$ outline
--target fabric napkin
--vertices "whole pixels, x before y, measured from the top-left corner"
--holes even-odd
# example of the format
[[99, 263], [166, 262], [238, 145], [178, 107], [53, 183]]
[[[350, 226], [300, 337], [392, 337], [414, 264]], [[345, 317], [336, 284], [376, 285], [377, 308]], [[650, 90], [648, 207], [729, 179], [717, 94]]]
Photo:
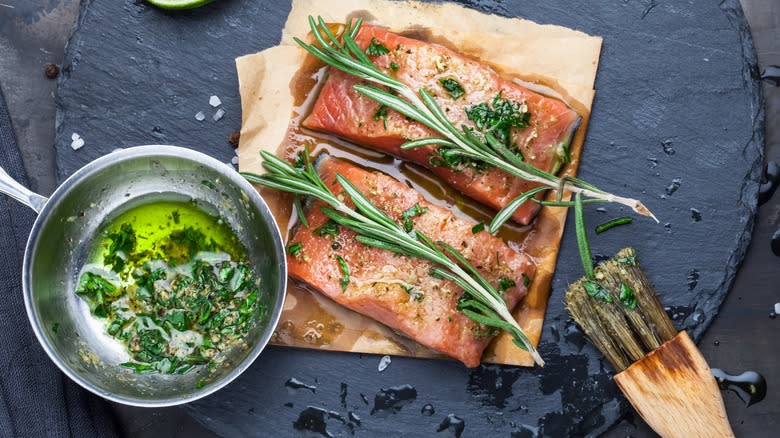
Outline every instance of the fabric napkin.
[[[39, 344], [32, 330], [25, 311], [22, 289], [22, 263], [26, 242], [35, 218], [34, 211], [0, 193], [0, 253], [3, 259], [0, 263], [0, 437], [109, 437], [116, 436], [114, 419], [106, 402], [82, 389], [63, 374], [51, 361]], [[27, 180], [3, 97], [0, 91], [0, 165], [13, 178], [26, 186]]]

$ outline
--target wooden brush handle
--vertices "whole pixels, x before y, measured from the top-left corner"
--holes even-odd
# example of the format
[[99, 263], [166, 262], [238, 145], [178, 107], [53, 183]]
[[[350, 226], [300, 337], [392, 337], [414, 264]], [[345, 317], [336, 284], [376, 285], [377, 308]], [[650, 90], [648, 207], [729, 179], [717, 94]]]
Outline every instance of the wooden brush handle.
[[726, 413], [722, 397], [714, 377], [701, 354], [686, 332], [683, 331], [614, 377], [615, 381], [639, 414], [658, 434], [665, 438], [680, 437], [734, 437]]

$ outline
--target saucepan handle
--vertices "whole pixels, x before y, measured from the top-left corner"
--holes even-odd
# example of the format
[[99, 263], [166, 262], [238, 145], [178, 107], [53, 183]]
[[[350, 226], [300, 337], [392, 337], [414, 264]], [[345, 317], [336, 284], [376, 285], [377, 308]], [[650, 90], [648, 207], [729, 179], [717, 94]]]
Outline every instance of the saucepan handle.
[[31, 191], [12, 178], [5, 170], [0, 167], [0, 193], [4, 193], [35, 210], [39, 214], [48, 199]]

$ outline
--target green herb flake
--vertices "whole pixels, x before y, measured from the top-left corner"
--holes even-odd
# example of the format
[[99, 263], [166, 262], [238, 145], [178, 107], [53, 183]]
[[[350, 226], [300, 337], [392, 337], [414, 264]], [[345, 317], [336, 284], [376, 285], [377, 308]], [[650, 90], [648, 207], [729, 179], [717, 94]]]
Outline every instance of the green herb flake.
[[201, 184], [211, 189], [215, 189], [215, 185], [211, 182], [207, 180], [202, 180]]
[[134, 373], [139, 374], [145, 374], [152, 373], [156, 371], [151, 365], [133, 362], [126, 362], [119, 364], [120, 366], [133, 369]]
[[197, 389], [203, 388], [205, 385], [205, 380], [203, 379], [201, 379], [197, 382], [196, 387]]
[[109, 335], [113, 336], [117, 336], [124, 326], [129, 320], [124, 319], [118, 316], [116, 316], [111, 322], [108, 326], [106, 330]]
[[415, 205], [409, 208], [402, 213], [401, 218], [403, 222], [404, 228], [406, 232], [411, 232], [414, 224], [412, 218], [422, 215], [428, 211], [428, 207], [420, 207], [419, 203], [416, 203]]
[[507, 290], [512, 287], [515, 287], [516, 285], [515, 281], [509, 278], [504, 277], [500, 277], [499, 280], [498, 284], [498, 288], [501, 293], [503, 293]]
[[319, 227], [314, 230], [313, 233], [318, 236], [323, 237], [327, 236], [336, 237], [339, 235], [339, 231], [337, 223], [331, 219], [329, 220]]
[[213, 239], [207, 237], [198, 229], [191, 227], [187, 227], [182, 230], [173, 231], [169, 236], [172, 245], [165, 249], [169, 262], [174, 262], [178, 264], [185, 263], [190, 260], [197, 254], [204, 251], [213, 252], [218, 248]]
[[372, 119], [373, 121], [377, 121], [381, 118], [382, 120], [384, 129], [387, 129], [387, 123], [386, 125], [387, 117], [387, 111], [388, 107], [384, 105], [381, 105], [374, 115]]
[[456, 100], [464, 95], [465, 95], [465, 90], [457, 80], [450, 78], [440, 78], [439, 81], [443, 87], [449, 94], [452, 99]]
[[134, 231], [132, 225], [128, 223], [124, 223], [120, 227], [118, 231], [107, 234], [108, 239], [111, 240], [108, 251], [104, 256], [104, 264], [110, 266], [114, 272], [119, 272], [125, 267], [125, 257], [135, 249], [136, 243], [136, 236]]
[[442, 146], [436, 149], [437, 154], [431, 154], [429, 157], [429, 163], [435, 167], [448, 167], [456, 172], [460, 171], [459, 166], [465, 166], [470, 167], [478, 171], [484, 170], [492, 166], [481, 161], [466, 157], [458, 153], [456, 149]]
[[571, 159], [569, 151], [569, 145], [567, 144], [563, 144], [559, 146], [559, 150], [558, 154], [560, 158], [563, 163], [570, 163]]
[[295, 159], [294, 166], [297, 169], [302, 171], [306, 169], [305, 161], [304, 157], [303, 152], [298, 152]]
[[60, 323], [57, 322], [53, 323], [51, 328], [52, 332], [57, 333], [59, 325], [59, 324]]
[[593, 297], [609, 303], [611, 303], [612, 299], [607, 290], [597, 283], [589, 281], [583, 282], [583, 286], [588, 294]]
[[376, 38], [372, 38], [371, 42], [365, 51], [366, 55], [373, 56], [380, 56], [389, 53], [389, 49], [384, 45], [376, 40]]
[[527, 110], [527, 106], [518, 102], [510, 101], [501, 97], [501, 91], [492, 99], [491, 106], [484, 102], [465, 108], [468, 119], [474, 122], [478, 130], [484, 133], [489, 133], [506, 146], [519, 151], [516, 144], [511, 143], [510, 128], [515, 127], [521, 129], [528, 127], [531, 114]]
[[614, 259], [615, 262], [628, 264], [632, 266], [636, 266], [637, 265], [635, 256], [630, 256], [628, 257], [623, 257]]
[[473, 226], [471, 230], [472, 234], [476, 234], [484, 230], [485, 229], [485, 225], [484, 222], [479, 222], [479, 223]]
[[175, 224], [179, 224], [180, 222], [180, 214], [178, 210], [174, 210], [172, 213], [172, 218]]
[[[429, 164], [434, 167], [447, 167], [448, 163], [445, 161], [439, 156], [437, 156], [433, 154], [432, 153], [429, 157]], [[443, 148], [438, 148], [441, 149]]]
[[522, 273], [523, 279], [523, 284], [526, 288], [531, 283], [531, 279], [530, 278], [526, 273]]
[[346, 261], [340, 256], [336, 254], [336, 258], [338, 262], [342, 275], [340, 282], [341, 287], [343, 292], [345, 291], [350, 281], [350, 269]]
[[395, 62], [391, 61], [389, 65], [392, 70], [396, 70], [399, 69], [400, 65]]
[[598, 225], [595, 230], [597, 234], [601, 233], [607, 230], [616, 226], [632, 223], [632, 217], [622, 217], [615, 219], [611, 220], [603, 224]]
[[401, 286], [406, 292], [408, 294], [416, 301], [421, 303], [424, 299], [424, 294], [420, 292], [415, 291], [415, 287], [413, 286], [401, 285]]
[[621, 283], [621, 287], [619, 297], [620, 301], [622, 305], [631, 309], [635, 309], [637, 301], [633, 290], [628, 286], [624, 283]]
[[286, 252], [294, 257], [296, 257], [302, 253], [302, 243], [300, 242], [296, 242], [286, 247]]
[[95, 316], [102, 317], [106, 317], [110, 311], [110, 303], [121, 294], [122, 291], [101, 276], [90, 272], [84, 272], [74, 293], [85, 297], [89, 303], [91, 311]]

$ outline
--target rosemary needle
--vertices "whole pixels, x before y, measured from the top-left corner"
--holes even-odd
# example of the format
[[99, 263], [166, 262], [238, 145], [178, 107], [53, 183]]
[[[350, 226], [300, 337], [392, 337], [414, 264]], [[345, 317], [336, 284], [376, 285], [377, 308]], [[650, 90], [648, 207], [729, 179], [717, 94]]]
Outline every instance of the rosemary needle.
[[628, 217], [622, 217], [615, 219], [611, 220], [603, 224], [599, 225], [595, 228], [596, 233], [599, 234], [609, 229], [619, 225], [629, 224], [632, 223], [632, 218]]
[[[428, 274], [438, 278], [451, 280], [465, 291], [458, 303], [457, 309], [476, 322], [505, 330], [512, 336], [514, 344], [530, 353], [538, 365], [543, 366], [544, 362], [509, 310], [497, 289], [492, 285], [453, 248], [443, 242], [434, 242], [417, 230], [406, 231], [404, 224], [397, 223], [377, 207], [340, 173], [336, 175], [337, 182], [354, 204], [354, 209], [338, 198], [321, 179], [307, 157], [298, 161], [305, 163], [296, 168], [285, 161], [265, 151], [261, 151], [263, 165], [269, 172], [264, 174], [241, 173], [248, 181], [299, 195], [308, 195], [328, 205], [321, 207], [321, 211], [337, 224], [353, 230], [359, 235], [355, 239], [367, 245], [426, 260], [435, 264]], [[349, 268], [340, 263], [343, 276], [342, 287], [349, 281]], [[302, 154], [308, 156], [308, 148]]]
[[590, 247], [588, 242], [586, 229], [584, 223], [584, 217], [582, 204], [581, 193], [577, 193], [575, 196], [575, 227], [578, 246], [584, 271], [588, 279], [594, 279], [594, 271]]

